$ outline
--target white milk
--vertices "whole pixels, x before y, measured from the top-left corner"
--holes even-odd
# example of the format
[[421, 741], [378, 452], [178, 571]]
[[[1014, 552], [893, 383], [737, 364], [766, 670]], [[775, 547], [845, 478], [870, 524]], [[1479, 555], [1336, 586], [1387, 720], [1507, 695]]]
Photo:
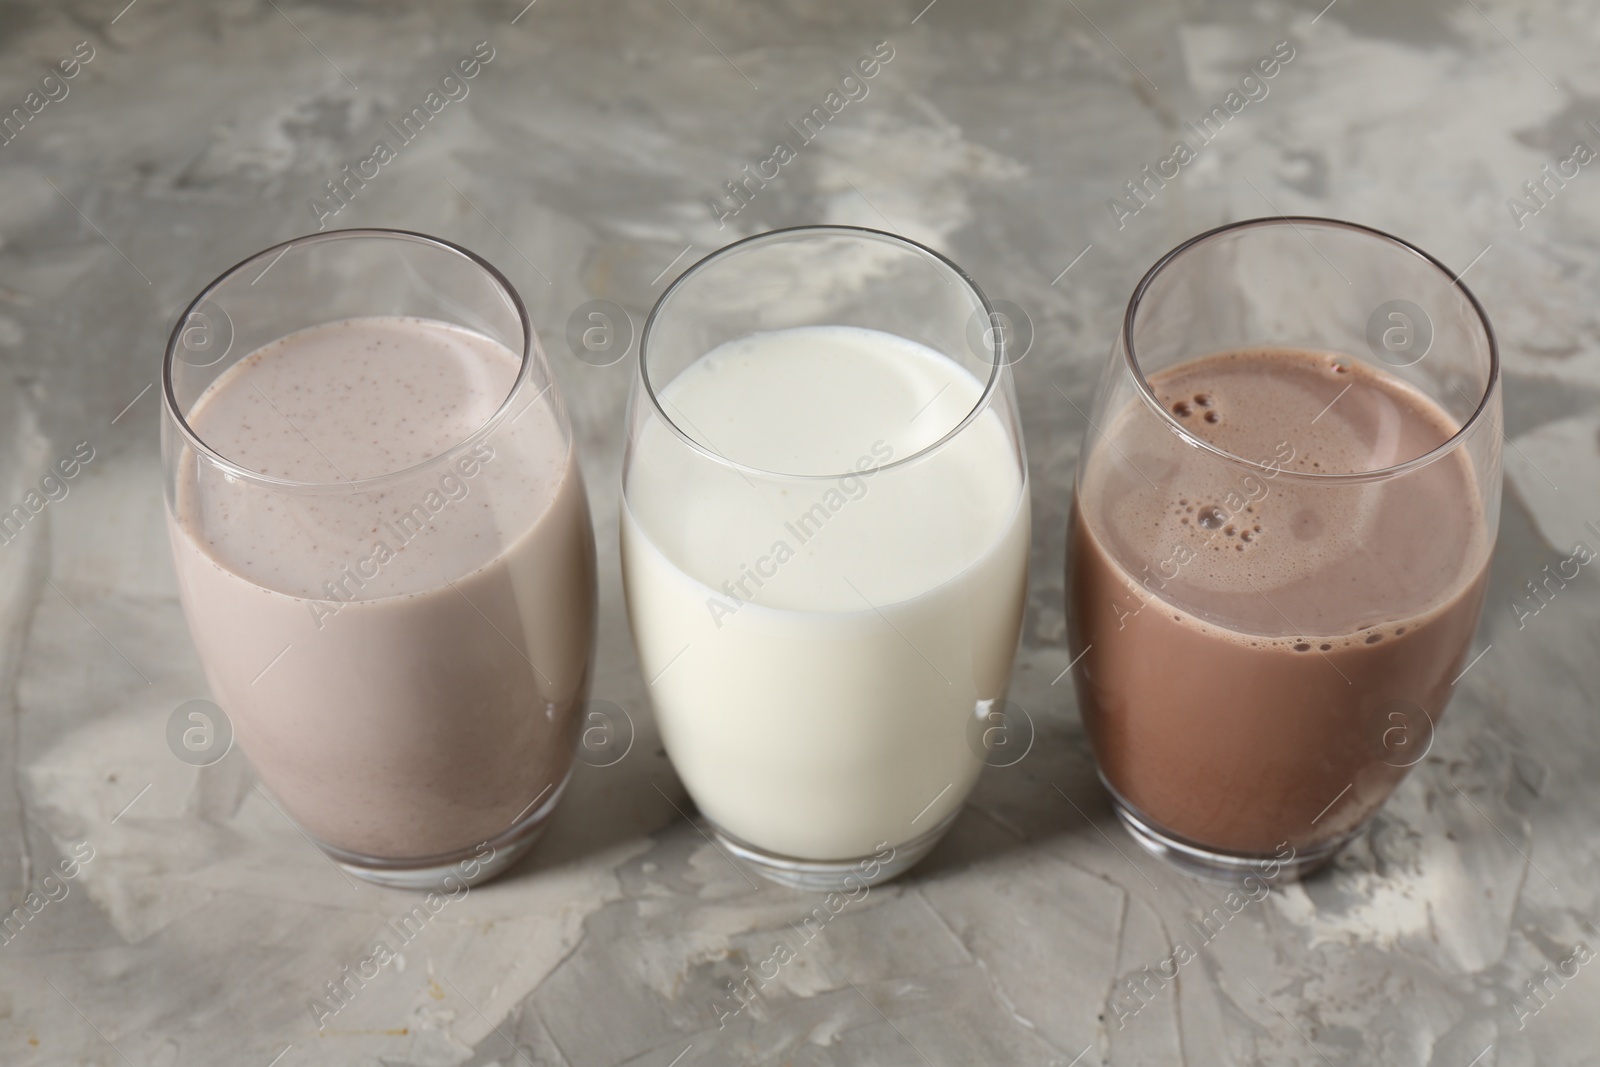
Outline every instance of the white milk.
[[[1029, 537], [1029, 502], [1017, 451], [997, 414], [989, 409], [950, 442], [901, 468], [809, 479], [738, 472], [691, 449], [654, 414], [633, 441], [621, 525], [623, 571], [634, 639], [670, 758], [704, 815], [733, 836], [783, 856], [815, 860], [851, 859], [925, 834], [960, 807], [983, 764], [968, 742], [968, 724], [1005, 695], [1022, 619]], [[960, 365], [904, 338], [854, 327], [807, 327], [751, 335], [721, 346], [692, 365], [662, 390], [662, 406], [688, 435], [757, 470], [820, 475], [859, 471], [916, 454], [958, 425], [979, 399], [983, 386]]]
[[[492, 839], [558, 796], [573, 761], [577, 706], [586, 694], [594, 618], [594, 549], [583, 482], [547, 401], [536, 401], [453, 462], [376, 492], [284, 494], [210, 474], [197, 480], [193, 461], [185, 461], [169, 525], [183, 607], [209, 683], [255, 770], [284, 809], [318, 840], [361, 856], [402, 859], [438, 856]], [[468, 438], [500, 407], [517, 376], [518, 357], [487, 337], [428, 320], [371, 317], [319, 326], [270, 343], [225, 372], [194, 405], [187, 420], [215, 451], [249, 469], [297, 481], [342, 482], [408, 469]]]

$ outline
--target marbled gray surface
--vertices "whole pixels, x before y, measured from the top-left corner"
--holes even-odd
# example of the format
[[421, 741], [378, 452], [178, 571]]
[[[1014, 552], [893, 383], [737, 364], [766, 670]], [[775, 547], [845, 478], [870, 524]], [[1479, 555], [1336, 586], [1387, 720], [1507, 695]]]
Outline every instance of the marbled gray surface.
[[[7, 508], [80, 441], [95, 457], [0, 555], [0, 900], [59, 886], [0, 949], [0, 1063], [110, 1065], [489, 1064], [1379, 1064], [1475, 1067], [1600, 1064], [1600, 963], [1550, 980], [1581, 944], [1600, 948], [1599, 594], [1587, 570], [1532, 617], [1512, 605], [1600, 519], [1600, 180], [1587, 165], [1534, 200], [1521, 187], [1600, 139], [1600, 7], [1526, 0], [1159, 2], [744, 3], [715, 0], [404, 2], [16, 0], [0, 5], [0, 113], [26, 108], [0, 153], [0, 504]], [[579, 428], [605, 565], [598, 696], [629, 709], [639, 736], [621, 763], [581, 771], [547, 838], [514, 873], [448, 906], [320, 1032], [308, 1006], [414, 898], [347, 882], [263, 800], [238, 752], [200, 771], [174, 759], [163, 735], [172, 708], [207, 693], [176, 601], [159, 496], [155, 383], [166, 330], [180, 305], [226, 265], [317, 225], [324, 182], [356, 162], [480, 40], [495, 58], [328, 223], [416, 228], [469, 244], [505, 268], [529, 300]], [[1065, 505], [1092, 387], [1133, 282], [1156, 256], [1185, 236], [1227, 220], [1281, 212], [1335, 214], [1397, 232], [1464, 270], [1499, 328], [1506, 373], [1507, 495], [1479, 659], [1463, 679], [1432, 749], [1364, 838], [1325, 875], [1243, 908], [1175, 979], [1129, 990], [1224, 892], [1168, 871], [1132, 846], [1097, 788], [1064, 667], [1061, 565]], [[1032, 592], [1012, 696], [1039, 725], [1035, 747], [1019, 765], [988, 771], [950, 836], [920, 869], [845, 909], [740, 1013], [716, 1024], [730, 978], [771, 949], [818, 900], [744, 878], [672, 807], [686, 802], [660, 749], [626, 633], [615, 556], [620, 424], [630, 369], [579, 362], [562, 340], [571, 310], [596, 297], [624, 305], [637, 325], [671, 276], [722, 242], [774, 226], [818, 221], [889, 227], [936, 246], [1031, 316], [1037, 339], [1018, 369], [1036, 495]], [[1180, 174], [1119, 220], [1106, 203], [1282, 40], [1295, 57]], [[738, 214], [708, 206], [880, 41], [894, 59]], [[79, 49], [71, 81], [40, 80]], [[71, 880], [44, 880], [92, 849]]]

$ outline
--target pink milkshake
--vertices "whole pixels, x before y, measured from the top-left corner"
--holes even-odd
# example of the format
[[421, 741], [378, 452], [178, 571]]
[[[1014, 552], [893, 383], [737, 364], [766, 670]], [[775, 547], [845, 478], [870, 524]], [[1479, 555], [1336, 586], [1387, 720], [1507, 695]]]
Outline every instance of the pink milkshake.
[[183, 442], [169, 490], [169, 524], [182, 602], [208, 680], [260, 780], [283, 810], [347, 869], [374, 880], [418, 886], [489, 842], [504, 865], [540, 828], [568, 779], [591, 666], [596, 594], [594, 548], [585, 490], [556, 394], [518, 383], [520, 357], [488, 336], [436, 320], [390, 316], [346, 319], [303, 329], [265, 344], [221, 372], [182, 415], [197, 438], [252, 478], [233, 476]]

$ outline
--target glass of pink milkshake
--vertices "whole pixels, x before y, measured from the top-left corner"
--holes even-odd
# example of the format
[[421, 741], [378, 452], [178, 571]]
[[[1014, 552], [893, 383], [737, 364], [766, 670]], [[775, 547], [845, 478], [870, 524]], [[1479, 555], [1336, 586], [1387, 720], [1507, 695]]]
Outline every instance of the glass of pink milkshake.
[[167, 513], [181, 601], [205, 674], [245, 753], [274, 804], [344, 869], [371, 882], [430, 888], [452, 873], [470, 884], [504, 870], [536, 839], [568, 781], [591, 670], [595, 615], [595, 553], [588, 507], [568, 418], [520, 297], [504, 275], [465, 249], [422, 235], [384, 229], [318, 233], [264, 251], [231, 268], [203, 291], [182, 314], [165, 353], [162, 437]]

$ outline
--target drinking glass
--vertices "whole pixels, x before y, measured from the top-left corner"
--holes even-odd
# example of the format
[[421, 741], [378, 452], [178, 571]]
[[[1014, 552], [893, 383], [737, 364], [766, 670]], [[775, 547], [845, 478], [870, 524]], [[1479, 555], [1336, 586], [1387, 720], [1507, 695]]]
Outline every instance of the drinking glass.
[[689, 268], [661, 297], [642, 331], [639, 373], [632, 390], [622, 488], [621, 563], [634, 641], [668, 755], [721, 845], [776, 882], [849, 891], [894, 876], [925, 856], [953, 821], [982, 769], [984, 748], [971, 741], [1005, 697], [1023, 614], [1030, 516], [1028, 480], [1003, 331], [978, 286], [950, 261], [904, 238], [866, 228], [819, 226], [774, 231], [729, 245]]
[[[342, 230], [299, 238], [250, 257], [209, 284], [182, 313], [165, 353], [162, 437], [166, 510], [182, 605], [210, 688], [271, 801], [342, 868], [369, 881], [412, 888], [481, 881], [510, 866], [535, 840], [563, 791], [575, 756], [579, 708], [589, 685], [595, 621], [595, 553], [588, 508], [567, 415], [521, 299], [502, 273], [468, 250], [425, 235], [389, 230]], [[294, 474], [262, 444], [327, 464]], [[298, 351], [304, 382], [267, 372]], [[348, 425], [371, 426], [371, 436], [352, 437]]]
[[1079, 703], [1100, 776], [1122, 821], [1142, 846], [1194, 873], [1229, 879], [1248, 871], [1299, 877], [1325, 862], [1363, 827], [1432, 744], [1433, 731], [1464, 668], [1483, 600], [1498, 518], [1501, 477], [1501, 405], [1497, 344], [1482, 308], [1456, 275], [1431, 256], [1387, 233], [1321, 218], [1271, 218], [1230, 224], [1188, 240], [1158, 261], [1135, 289], [1090, 414], [1076, 481], [1068, 551], [1068, 640]]

